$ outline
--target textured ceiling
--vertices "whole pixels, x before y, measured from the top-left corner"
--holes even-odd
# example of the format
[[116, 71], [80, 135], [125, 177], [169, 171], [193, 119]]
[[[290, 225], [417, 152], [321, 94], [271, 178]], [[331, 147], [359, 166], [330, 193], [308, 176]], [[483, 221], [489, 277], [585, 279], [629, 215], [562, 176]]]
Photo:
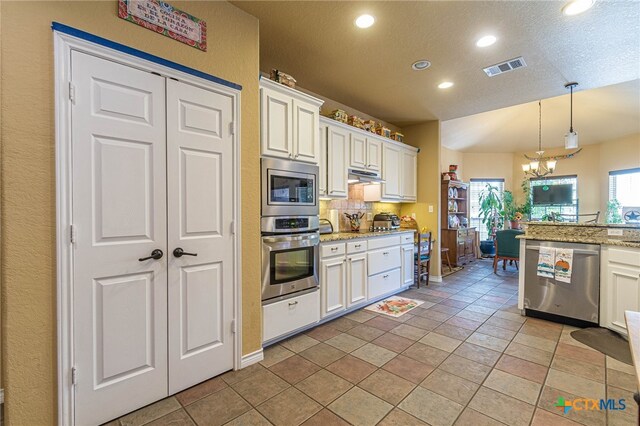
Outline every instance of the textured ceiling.
[[[505, 152], [536, 151], [538, 143], [538, 103], [536, 101], [519, 105], [445, 121], [441, 125], [441, 138], [443, 146], [451, 149], [469, 152]], [[578, 132], [580, 145], [594, 144], [611, 140], [632, 134], [638, 134], [638, 144], [640, 144], [640, 79], [586, 91], [574, 92], [574, 130]], [[542, 148], [559, 147], [564, 146], [564, 136], [569, 128], [570, 98], [568, 94], [561, 96], [542, 100]]]
[[[260, 24], [261, 70], [277, 68], [294, 76], [302, 87], [398, 125], [403, 125], [435, 119], [446, 120], [565, 94], [564, 83], [578, 80], [581, 91], [640, 78], [640, 1], [597, 1], [592, 9], [580, 15], [569, 17], [563, 15], [560, 10], [564, 3], [552, 1], [468, 1], [404, 2], [244, 1], [235, 1], [234, 5], [259, 18]], [[490, 78], [485, 75], [481, 68], [521, 55], [525, 57], [527, 68]], [[364, 30], [354, 27], [353, 20], [363, 12], [376, 16], [375, 26]], [[499, 41], [491, 47], [479, 49], [474, 42], [484, 34], [495, 34]], [[411, 71], [410, 64], [419, 59], [429, 59], [433, 65], [426, 71]], [[455, 81], [453, 89], [441, 90], [435, 86], [443, 80]]]

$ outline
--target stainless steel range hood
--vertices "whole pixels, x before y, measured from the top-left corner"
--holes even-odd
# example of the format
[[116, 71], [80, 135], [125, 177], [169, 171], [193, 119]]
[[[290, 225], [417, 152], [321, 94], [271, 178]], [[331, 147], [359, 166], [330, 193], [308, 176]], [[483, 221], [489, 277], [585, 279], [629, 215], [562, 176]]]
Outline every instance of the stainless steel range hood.
[[354, 169], [348, 169], [348, 184], [358, 184], [385, 183], [385, 180], [382, 179], [379, 172], [367, 171], [360, 170]]

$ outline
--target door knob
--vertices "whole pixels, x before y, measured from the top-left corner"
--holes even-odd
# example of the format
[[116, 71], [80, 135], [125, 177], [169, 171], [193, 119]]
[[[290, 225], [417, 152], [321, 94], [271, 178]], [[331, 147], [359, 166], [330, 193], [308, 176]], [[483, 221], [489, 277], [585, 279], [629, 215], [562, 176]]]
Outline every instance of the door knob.
[[181, 248], [179, 247], [175, 249], [174, 248], [173, 255], [176, 257], [181, 257], [184, 255], [193, 256], [197, 256], [197, 253], [193, 253], [183, 252], [185, 251]]
[[152, 251], [150, 256], [137, 259], [142, 262], [150, 259], [158, 260], [162, 258], [163, 257], [163, 253], [162, 250], [158, 249], [156, 249]]

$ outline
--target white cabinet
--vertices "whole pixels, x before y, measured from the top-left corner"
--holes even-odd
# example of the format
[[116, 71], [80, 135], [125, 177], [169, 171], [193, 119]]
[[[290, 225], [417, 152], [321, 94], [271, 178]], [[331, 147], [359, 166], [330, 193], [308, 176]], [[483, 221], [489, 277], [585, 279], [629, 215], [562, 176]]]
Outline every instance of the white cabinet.
[[367, 301], [367, 257], [366, 253], [356, 253], [358, 254], [349, 255], [347, 259], [347, 306], [348, 308], [363, 302]]
[[347, 287], [346, 283], [347, 279], [347, 273], [346, 269], [347, 260], [345, 254], [345, 243], [338, 243], [336, 244], [323, 244], [321, 248], [320, 273], [321, 313], [322, 318], [338, 313], [345, 310], [347, 306]]
[[320, 197], [327, 197], [327, 126], [320, 123], [319, 130], [319, 144], [320, 148], [319, 167], [318, 188]]
[[401, 287], [400, 283], [401, 279], [401, 271], [399, 267], [390, 271], [384, 272], [374, 276], [369, 277], [368, 289], [369, 291], [369, 299], [373, 299], [383, 295], [400, 289]]
[[310, 293], [277, 302], [263, 306], [263, 341], [268, 341], [319, 321], [320, 305], [320, 291], [315, 291]]
[[319, 129], [319, 109], [323, 101], [269, 80], [262, 78], [260, 82], [261, 110], [261, 155], [289, 159], [317, 164], [320, 158]]
[[382, 146], [382, 141], [379, 140], [373, 137], [368, 137], [358, 132], [353, 132], [350, 134], [349, 161], [350, 168], [373, 171], [381, 171]]
[[382, 152], [382, 162], [383, 166], [382, 171], [382, 176], [385, 181], [381, 186], [381, 198], [388, 200], [399, 200], [402, 198], [401, 187], [401, 170], [402, 148], [393, 144], [384, 144]]
[[334, 198], [348, 198], [348, 152], [349, 132], [339, 127], [329, 125], [327, 131], [327, 196]]
[[601, 281], [600, 286], [601, 290], [600, 303], [600, 325], [627, 336], [624, 314], [626, 310], [640, 311], [640, 249], [611, 246], [602, 246], [601, 257]]
[[414, 283], [414, 244], [406, 244], [401, 247], [402, 269], [402, 287], [408, 287]]
[[401, 198], [406, 201], [416, 201], [417, 197], [417, 152], [406, 149], [401, 153], [402, 163], [400, 174], [401, 174]]

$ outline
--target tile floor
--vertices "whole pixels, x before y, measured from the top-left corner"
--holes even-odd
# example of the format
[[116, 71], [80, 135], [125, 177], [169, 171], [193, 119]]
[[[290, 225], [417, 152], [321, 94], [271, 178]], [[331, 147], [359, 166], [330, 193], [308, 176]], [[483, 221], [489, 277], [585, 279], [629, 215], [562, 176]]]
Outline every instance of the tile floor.
[[[572, 339], [569, 333], [574, 328], [540, 320], [523, 318], [517, 309], [517, 277], [515, 269], [493, 275], [489, 261], [479, 261], [438, 283], [402, 293], [427, 302], [396, 320], [361, 310], [318, 327], [266, 349], [264, 361], [239, 371], [227, 373], [114, 421], [113, 425], [307, 425], [473, 425], [636, 425], [637, 407], [632, 398], [635, 380], [632, 368], [587, 347]], [[565, 416], [554, 405], [558, 398], [625, 398], [627, 408], [623, 411], [571, 411]]]

